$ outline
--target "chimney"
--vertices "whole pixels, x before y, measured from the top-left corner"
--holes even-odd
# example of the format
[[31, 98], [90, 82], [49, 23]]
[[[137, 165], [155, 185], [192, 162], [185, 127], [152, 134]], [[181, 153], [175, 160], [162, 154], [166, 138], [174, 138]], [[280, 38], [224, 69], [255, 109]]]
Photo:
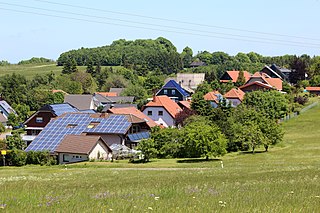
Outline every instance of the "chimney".
[[153, 97], [152, 102], [156, 102], [156, 91], [158, 90], [154, 89], [153, 92]]

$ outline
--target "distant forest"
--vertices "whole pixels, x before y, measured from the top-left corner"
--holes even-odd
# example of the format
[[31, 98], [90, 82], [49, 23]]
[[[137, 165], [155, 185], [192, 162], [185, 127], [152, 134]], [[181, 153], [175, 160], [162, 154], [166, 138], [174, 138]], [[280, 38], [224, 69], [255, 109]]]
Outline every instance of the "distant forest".
[[191, 48], [185, 47], [181, 53], [177, 52], [176, 47], [167, 39], [160, 37], [154, 40], [150, 39], [139, 39], [132, 41], [128, 41], [124, 39], [116, 40], [110, 45], [93, 48], [81, 48], [77, 50], [71, 50], [61, 54], [57, 61], [58, 67], [72, 62], [79, 66], [94, 66], [98, 65], [103, 66], [122, 66], [136, 71], [139, 75], [143, 76], [147, 75], [150, 71], [159, 71], [163, 74], [171, 75], [179, 72], [190, 71], [190, 64], [195, 61], [203, 61], [207, 66], [192, 69], [192, 72], [204, 72], [208, 81], [219, 78], [226, 70], [245, 70], [253, 73], [262, 69], [266, 65], [275, 64], [279, 66], [295, 70], [304, 69], [300, 72], [308, 73], [309, 79], [314, 76], [320, 74], [320, 57], [316, 56], [312, 57], [306, 54], [299, 56], [294, 55], [272, 56], [264, 56], [254, 52], [244, 53], [240, 52], [234, 56], [232, 56], [220, 51], [214, 52], [202, 51], [194, 54]]

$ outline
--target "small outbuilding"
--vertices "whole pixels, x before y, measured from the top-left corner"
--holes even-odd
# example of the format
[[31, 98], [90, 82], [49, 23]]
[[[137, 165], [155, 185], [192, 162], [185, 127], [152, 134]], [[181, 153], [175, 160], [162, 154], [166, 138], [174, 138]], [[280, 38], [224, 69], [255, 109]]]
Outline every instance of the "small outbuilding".
[[93, 159], [97, 160], [100, 159], [108, 160], [112, 155], [112, 151], [103, 138], [99, 136], [77, 135], [66, 135], [54, 152], [57, 154], [59, 164], [73, 163], [77, 162], [86, 161]]

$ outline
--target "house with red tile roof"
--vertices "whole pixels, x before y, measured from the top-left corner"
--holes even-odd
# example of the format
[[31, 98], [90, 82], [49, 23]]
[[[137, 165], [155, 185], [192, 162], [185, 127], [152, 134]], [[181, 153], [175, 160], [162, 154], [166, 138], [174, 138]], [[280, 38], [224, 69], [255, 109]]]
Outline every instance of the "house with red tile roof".
[[176, 126], [176, 117], [178, 113], [182, 111], [181, 107], [174, 101], [172, 100], [167, 96], [154, 96], [152, 101], [148, 103], [142, 108], [142, 112], [153, 120], [159, 125], [161, 125], [165, 127], [172, 127]]
[[255, 81], [251, 83], [249, 83], [239, 87], [242, 91], [246, 93], [249, 92], [261, 90], [264, 91], [272, 90], [274, 89], [271, 85], [264, 83], [263, 83], [259, 81]]
[[136, 108], [135, 107], [131, 107], [115, 108], [113, 107], [107, 110], [108, 113], [117, 114], [131, 114], [141, 119], [145, 120], [147, 125], [151, 128], [157, 126], [157, 122], [156, 124], [152, 119]]
[[319, 96], [320, 94], [320, 87], [306, 87], [306, 89], [305, 90], [311, 94], [313, 94]]
[[215, 108], [217, 108], [219, 103], [220, 103], [223, 98], [223, 97], [220, 93], [219, 91], [211, 91], [213, 92], [208, 92], [208, 93], [204, 95], [204, 99], [207, 101], [209, 101], [211, 106]]
[[249, 84], [253, 82], [258, 81], [262, 83], [270, 85], [270, 86], [279, 91], [283, 90], [282, 89], [282, 85], [283, 81], [279, 78], [271, 78], [268, 74], [260, 72], [255, 72], [246, 83], [247, 84]]
[[[240, 71], [226, 71], [222, 76], [220, 79], [221, 84], [222, 83], [226, 83], [230, 81], [234, 83], [237, 81]], [[248, 81], [250, 79], [251, 75], [252, 74], [246, 71], [243, 71], [245, 80]]]
[[187, 109], [190, 110], [191, 110], [191, 102], [189, 101], [179, 101], [178, 104], [181, 108], [183, 110]]
[[231, 102], [231, 106], [235, 107], [242, 103], [242, 102], [244, 98], [245, 94], [241, 89], [237, 88], [232, 88], [231, 90], [227, 92], [224, 96], [229, 102], [230, 104]]

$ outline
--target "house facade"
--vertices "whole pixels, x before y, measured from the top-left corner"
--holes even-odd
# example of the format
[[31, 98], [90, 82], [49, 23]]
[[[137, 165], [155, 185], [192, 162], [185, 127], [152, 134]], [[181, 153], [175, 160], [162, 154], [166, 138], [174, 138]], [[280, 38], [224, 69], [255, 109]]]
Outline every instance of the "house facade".
[[211, 91], [213, 92], [208, 92], [208, 93], [204, 95], [204, 98], [205, 100], [210, 102], [210, 104], [213, 108], [217, 108], [220, 102], [222, 101], [223, 97], [220, 93], [221, 92], [215, 91]]
[[235, 107], [242, 103], [242, 102], [244, 98], [245, 94], [241, 89], [237, 88], [232, 88], [231, 90], [227, 92], [224, 96], [228, 101], [228, 103], [230, 103], [232, 107]]
[[168, 97], [166, 96], [154, 96], [152, 101], [148, 103], [142, 108], [142, 112], [156, 122], [158, 125], [166, 127], [175, 127], [176, 125], [176, 117], [178, 113], [182, 111], [182, 110], [179, 105]]
[[172, 80], [169, 80], [156, 94], [156, 96], [165, 96], [169, 97], [176, 102], [180, 101], [184, 101], [188, 99], [189, 96], [190, 98], [190, 94], [179, 85], [176, 81]]
[[62, 104], [56, 104], [46, 105], [42, 107], [36, 112], [27, 119], [24, 123], [26, 127], [26, 134], [21, 138], [29, 145], [34, 139], [43, 129], [51, 120], [51, 119], [61, 115], [64, 113], [73, 112], [78, 112], [78, 109], [77, 109], [69, 104], [66, 103]]
[[112, 155], [112, 151], [102, 137], [98, 136], [94, 136], [72, 135], [66, 135], [55, 151], [59, 164], [75, 163], [78, 162], [92, 160], [92, 159], [97, 160], [101, 159], [105, 160], [109, 160]]

